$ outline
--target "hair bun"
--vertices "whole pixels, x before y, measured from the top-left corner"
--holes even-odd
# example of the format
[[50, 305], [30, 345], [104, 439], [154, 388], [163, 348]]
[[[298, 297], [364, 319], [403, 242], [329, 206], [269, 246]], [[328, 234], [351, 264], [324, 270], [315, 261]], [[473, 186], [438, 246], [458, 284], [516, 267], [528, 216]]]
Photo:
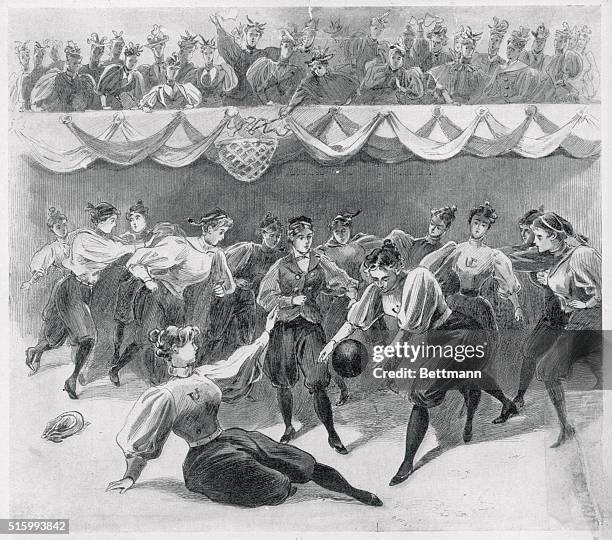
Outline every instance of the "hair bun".
[[53, 207], [49, 207], [48, 212], [49, 215], [52, 215], [56, 213], [56, 208], [52, 206]]

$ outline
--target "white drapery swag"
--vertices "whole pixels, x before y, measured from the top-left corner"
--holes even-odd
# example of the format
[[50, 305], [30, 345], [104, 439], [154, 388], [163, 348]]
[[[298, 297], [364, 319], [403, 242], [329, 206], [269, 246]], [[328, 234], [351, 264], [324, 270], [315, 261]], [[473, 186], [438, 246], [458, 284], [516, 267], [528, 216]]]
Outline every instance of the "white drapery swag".
[[[414, 132], [405, 125], [394, 111], [379, 112], [361, 126], [346, 116], [340, 108], [333, 108], [305, 126], [292, 117], [285, 118], [285, 131], [246, 131], [228, 129], [244, 120], [239, 116], [226, 114], [207, 136], [196, 129], [182, 111], [177, 112], [164, 127], [149, 136], [142, 135], [122, 113], [115, 113], [110, 123], [98, 135], [90, 134], [75, 124], [70, 116], [62, 116], [61, 120], [81, 145], [69, 150], [56, 150], [46, 143], [24, 133], [23, 129], [14, 125], [11, 130], [19, 143], [21, 154], [48, 170], [57, 173], [68, 173], [86, 168], [99, 159], [121, 166], [132, 166], [148, 158], [164, 166], [176, 168], [186, 166], [202, 158], [221, 165], [235, 178], [242, 181], [254, 181], [263, 175], [270, 166], [303, 157], [305, 153], [324, 166], [339, 165], [363, 152], [372, 158], [387, 163], [397, 163], [415, 159], [437, 161], [447, 160], [461, 154], [489, 157], [512, 154], [527, 158], [542, 158], [560, 150], [575, 158], [599, 158], [601, 151], [601, 141], [584, 139], [572, 133], [584, 122], [592, 123], [591, 116], [580, 111], [560, 127], [542, 115], [534, 105], [525, 109], [525, 120], [514, 129], [508, 128], [495, 119], [488, 109], [481, 107], [463, 129], [451, 121], [438, 106], [434, 108], [430, 119]], [[229, 156], [234, 162], [233, 166], [222, 152], [233, 142], [249, 141], [250, 158], [258, 155], [257, 145], [261, 143], [266, 159], [260, 163], [255, 159], [245, 165], [238, 154]], [[180, 125], [190, 141], [181, 147], [169, 146], [168, 141]], [[333, 125], [340, 128], [343, 139], [329, 144], [324, 134]], [[449, 140], [442, 142], [429, 138], [436, 124]], [[542, 132], [540, 137], [527, 136], [526, 132], [534, 122]], [[488, 127], [491, 137], [478, 136], [475, 132], [483, 122]], [[379, 135], [377, 130], [386, 125], [392, 137]], [[236, 166], [237, 159], [240, 163], [240, 172]], [[123, 140], [117, 141], [119, 133]]]

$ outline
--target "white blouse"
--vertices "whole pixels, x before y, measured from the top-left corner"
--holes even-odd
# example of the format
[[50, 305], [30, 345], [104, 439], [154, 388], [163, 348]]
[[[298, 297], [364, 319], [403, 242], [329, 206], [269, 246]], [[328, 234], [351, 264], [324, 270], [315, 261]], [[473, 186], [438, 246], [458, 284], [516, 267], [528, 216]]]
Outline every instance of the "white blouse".
[[491, 248], [481, 241], [471, 239], [453, 247], [450, 243], [439, 250], [424, 257], [420, 265], [427, 267], [438, 277], [444, 274], [444, 270], [451, 270], [459, 277], [461, 290], [479, 291], [484, 283], [491, 277], [499, 283], [498, 293], [502, 298], [506, 298], [517, 293], [521, 290], [521, 286], [513, 271], [510, 259], [499, 250]]
[[125, 265], [134, 276], [144, 280], [153, 279], [161, 281], [173, 295], [182, 298], [184, 290], [187, 286], [205, 281], [210, 278], [216, 283], [222, 283], [227, 294], [232, 293], [235, 289], [235, 283], [224, 253], [219, 247], [209, 245], [200, 237], [194, 237], [166, 236], [155, 247], [145, 247], [138, 249]]
[[425, 268], [417, 267], [407, 273], [392, 291], [385, 293], [375, 284], [371, 284], [367, 287], [359, 301], [350, 308], [346, 320], [353, 325], [363, 330], [367, 330], [379, 319], [385, 314], [396, 318], [400, 329], [413, 333], [419, 334], [438, 327], [450, 316], [451, 312], [447, 305], [439, 284], [431, 272]]

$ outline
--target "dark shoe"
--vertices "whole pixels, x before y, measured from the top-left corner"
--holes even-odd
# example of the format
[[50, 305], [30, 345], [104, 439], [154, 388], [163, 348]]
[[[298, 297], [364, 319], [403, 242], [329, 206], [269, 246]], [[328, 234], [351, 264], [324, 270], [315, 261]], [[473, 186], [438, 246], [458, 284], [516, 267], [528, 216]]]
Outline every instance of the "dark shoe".
[[464, 426], [463, 435], [463, 440], [465, 443], [469, 443], [472, 439], [472, 420], [466, 420], [466, 422]]
[[295, 436], [296, 435], [296, 431], [293, 426], [290, 426], [286, 428], [286, 429], [280, 440], [281, 443], [287, 443], [292, 440]]
[[342, 390], [338, 400], [336, 403], [336, 406], [341, 406], [345, 404], [349, 399], [350, 395], [348, 391], [348, 389], [344, 390]]
[[33, 347], [31, 347], [26, 350], [26, 364], [33, 374], [37, 372], [40, 364], [40, 357], [36, 353], [36, 349]]
[[76, 393], [76, 384], [73, 378], [71, 376], [70, 378], [66, 380], [64, 385], [63, 390], [67, 392], [70, 398], [75, 400], [79, 398], [78, 397]]
[[514, 404], [516, 405], [518, 409], [520, 409], [524, 407], [524, 399], [522, 395], [518, 394], [517, 395], [513, 400]]
[[501, 424], [506, 422], [509, 418], [518, 414], [518, 409], [516, 405], [513, 401], [507, 400], [504, 404], [500, 415], [491, 422], [494, 424]]
[[80, 373], [78, 376], [78, 383], [83, 386], [84, 386], [88, 383], [87, 382], [83, 373]]
[[334, 450], [340, 454], [344, 455], [348, 454], [348, 450], [344, 446], [341, 441], [337, 433], [334, 433], [329, 435], [328, 439], [328, 443]]
[[113, 385], [117, 386], [118, 388], [120, 385], [120, 381], [118, 373], [113, 367], [109, 372], [109, 378]]
[[383, 506], [383, 502], [374, 494], [369, 492], [360, 490], [355, 496], [355, 499], [364, 504], [370, 506], [379, 507]]
[[550, 448], [555, 448], [559, 447], [567, 441], [575, 437], [575, 428], [571, 426], [567, 426], [566, 428], [562, 429], [556, 442], [551, 445]]
[[410, 465], [405, 468], [403, 464], [395, 475], [391, 480], [389, 484], [390, 486], [394, 486], [399, 484], [405, 481], [413, 472], [413, 467], [414, 466]]

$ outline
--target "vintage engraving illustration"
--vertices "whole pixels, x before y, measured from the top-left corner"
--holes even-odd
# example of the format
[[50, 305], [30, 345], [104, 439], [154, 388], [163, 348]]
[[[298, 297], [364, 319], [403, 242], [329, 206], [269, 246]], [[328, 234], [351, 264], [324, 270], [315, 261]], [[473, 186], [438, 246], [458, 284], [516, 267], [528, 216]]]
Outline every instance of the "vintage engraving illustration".
[[10, 518], [69, 518], [71, 533], [128, 534], [240, 531], [258, 536], [287, 532], [524, 531], [527, 539], [544, 532], [599, 537], [609, 532], [612, 496], [602, 460], [605, 335], [602, 330], [601, 121], [601, 7], [596, 5], [444, 6], [273, 6], [265, 7], [9, 8], [9, 111], [10, 378]]

